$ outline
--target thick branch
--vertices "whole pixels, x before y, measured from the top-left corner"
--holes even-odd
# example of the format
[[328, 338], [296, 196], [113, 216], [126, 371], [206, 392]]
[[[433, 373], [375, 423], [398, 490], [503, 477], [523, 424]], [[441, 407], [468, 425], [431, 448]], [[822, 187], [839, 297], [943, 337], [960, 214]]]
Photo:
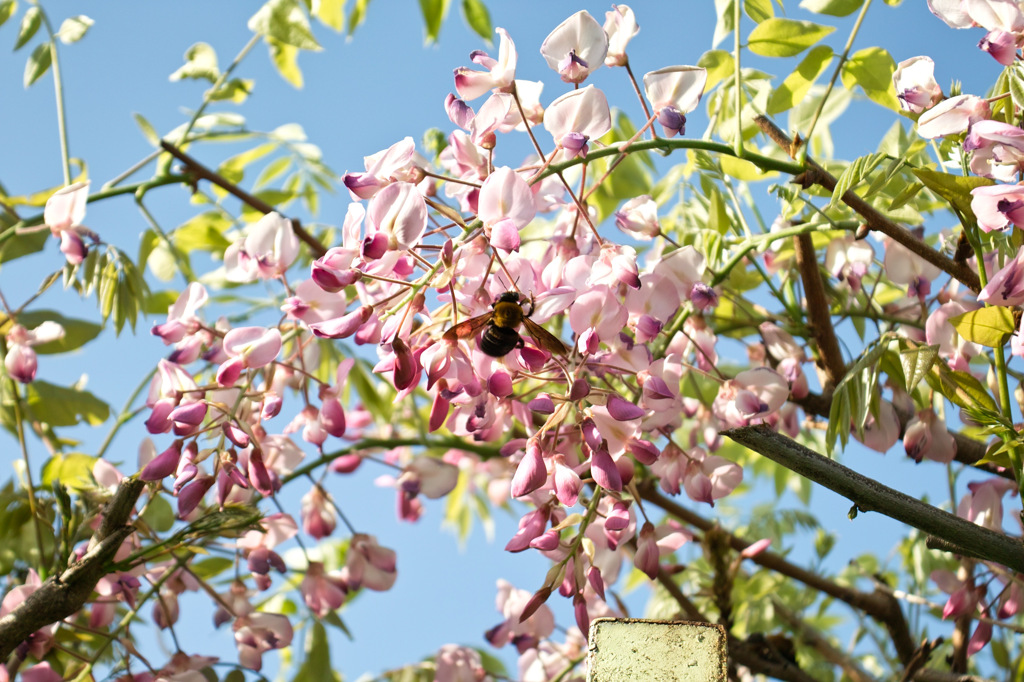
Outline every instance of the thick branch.
[[[198, 178], [204, 179], [218, 186], [248, 205], [264, 214], [268, 214], [276, 210], [273, 206], [241, 189], [218, 174], [208, 169], [196, 160], [165, 140], [161, 140], [160, 147], [183, 163], [191, 174]], [[309, 246], [315, 257], [319, 258], [326, 254], [326, 249], [321, 243], [302, 227], [299, 219], [291, 218], [290, 221], [294, 232], [298, 238]]]
[[[896, 598], [880, 590], [868, 593], [838, 584], [818, 574], [791, 563], [779, 555], [770, 551], [763, 551], [750, 558], [751, 561], [765, 568], [798, 581], [810, 588], [837, 599], [862, 612], [883, 625], [890, 634], [901, 662], [909, 660], [917, 648]], [[713, 523], [660, 494], [650, 482], [645, 482], [638, 488], [642, 498], [653, 503], [687, 524], [705, 532], [714, 527]], [[741, 552], [753, 543], [729, 533], [729, 544], [736, 552]]]
[[[851, 189], [846, 191], [840, 198], [848, 206], [866, 220], [867, 226], [888, 236], [914, 253], [959, 281], [976, 293], [981, 291], [979, 276], [964, 263], [956, 261], [929, 247], [907, 230], [893, 222], [868, 203]], [[760, 128], [783, 149], [792, 156], [795, 151], [793, 142], [787, 135], [765, 116], [759, 116], [754, 119]], [[830, 191], [835, 191], [837, 179], [807, 156], [807, 169], [806, 180], [819, 185]]]
[[808, 320], [817, 345], [817, 351], [820, 365], [825, 374], [824, 393], [828, 394], [842, 379], [846, 372], [846, 368], [831, 319], [830, 308], [821, 277], [816, 251], [810, 235], [805, 233], [795, 236], [795, 246], [796, 260], [804, 287]]
[[851, 500], [860, 512], [876, 511], [896, 520], [943, 539], [959, 548], [971, 548], [971, 553], [1001, 564], [1017, 572], [1024, 572], [1024, 544], [1005, 535], [980, 526], [924, 503], [897, 490], [887, 487], [813, 451], [764, 425], [728, 429], [722, 433], [740, 444], [817, 483]]
[[102, 525], [94, 537], [98, 541], [89, 552], [59, 575], [54, 575], [28, 596], [23, 603], [0, 620], [0, 662], [6, 661], [14, 649], [39, 629], [58, 622], [80, 610], [87, 600], [98, 582], [108, 571], [108, 565], [123, 542], [135, 530], [128, 523], [132, 511], [145, 483], [135, 478], [128, 478], [123, 480], [107, 507]]

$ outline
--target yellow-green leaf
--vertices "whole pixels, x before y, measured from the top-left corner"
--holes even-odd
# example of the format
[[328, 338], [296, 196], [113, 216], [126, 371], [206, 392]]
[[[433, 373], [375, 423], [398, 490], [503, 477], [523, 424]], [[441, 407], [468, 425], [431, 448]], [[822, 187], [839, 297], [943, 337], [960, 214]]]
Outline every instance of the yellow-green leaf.
[[957, 406], [970, 410], [984, 409], [993, 412], [998, 412], [998, 407], [986, 388], [979, 380], [969, 373], [951, 370], [946, 364], [940, 362], [933, 365], [926, 378], [930, 386], [940, 393]]
[[1003, 306], [990, 306], [964, 313], [948, 319], [960, 336], [966, 340], [988, 347], [995, 348], [1002, 347], [1015, 328], [1011, 309]]
[[57, 33], [57, 37], [63, 44], [71, 44], [78, 41], [84, 37], [90, 27], [94, 24], [94, 20], [85, 15], [76, 15], [78, 16], [68, 18], [63, 21]]
[[133, 116], [135, 121], [145, 138], [150, 144], [155, 146], [159, 144], [159, 136], [153, 127], [144, 116], [138, 113], [134, 113]]
[[50, 67], [52, 58], [51, 45], [48, 43], [42, 43], [35, 48], [26, 63], [23, 81], [25, 89], [29, 87], [48, 71]]
[[743, 9], [745, 14], [756, 23], [760, 23], [774, 16], [774, 11], [772, 5], [772, 0], [744, 0]]
[[849, 91], [858, 85], [871, 100], [894, 111], [898, 111], [900, 107], [897, 99], [892, 77], [896, 67], [895, 62], [887, 51], [879, 47], [869, 47], [854, 53], [843, 66], [841, 74], [843, 84]]
[[816, 43], [834, 31], [834, 27], [820, 25], [812, 22], [773, 17], [762, 22], [748, 36], [748, 48], [756, 54], [769, 57], [793, 57]]
[[322, 49], [311, 32], [307, 15], [298, 0], [269, 0], [248, 22], [248, 28], [253, 32], [294, 48], [316, 51]]
[[490, 43], [493, 33], [493, 29], [489, 12], [485, 4], [480, 0], [462, 0], [462, 13], [467, 23], [474, 32]]
[[0, 4], [0, 27], [13, 15], [17, 8], [17, 4], [16, 0], [3, 0]]
[[348, 19], [347, 31], [351, 35], [362, 23], [365, 19], [365, 16], [370, 0], [356, 0]]
[[814, 13], [840, 17], [845, 17], [857, 10], [863, 5], [864, 0], [802, 0], [799, 6], [804, 9]]
[[447, 14], [450, 3], [450, 0], [419, 0], [420, 9], [424, 22], [426, 35], [425, 37], [427, 44], [432, 43], [437, 41], [442, 23]]
[[28, 9], [22, 19], [14, 49], [16, 51], [25, 45], [33, 37], [40, 27], [42, 18], [41, 11], [38, 7], [33, 6]]
[[297, 89], [301, 89], [303, 85], [303, 77], [297, 62], [298, 48], [272, 39], [266, 38], [271, 59], [281, 76], [289, 83]]
[[71, 453], [63, 454], [59, 453], [51, 457], [43, 467], [42, 476], [42, 485], [49, 487], [55, 482], [59, 482], [71, 490], [79, 491], [91, 488], [95, 485], [92, 476], [92, 467], [98, 458], [81, 453]]
[[110, 410], [107, 404], [88, 391], [58, 386], [41, 380], [37, 380], [28, 385], [27, 392], [29, 406], [35, 418], [54, 426], [73, 426], [83, 421], [93, 426], [101, 424], [108, 419]]
[[204, 42], [198, 42], [189, 47], [184, 56], [186, 63], [180, 67], [168, 77], [172, 82], [184, 79], [204, 79], [212, 83], [216, 81], [220, 75], [216, 53], [210, 45]]
[[915, 176], [926, 186], [939, 196], [947, 201], [962, 215], [974, 215], [971, 209], [972, 193], [973, 188], [995, 184], [992, 179], [973, 176], [967, 176], [955, 175], [927, 169], [911, 169]]
[[315, 17], [322, 23], [337, 32], [341, 32], [344, 27], [344, 10], [345, 0], [313, 0], [311, 14]]
[[698, 61], [698, 65], [706, 69], [707, 73], [707, 78], [705, 86], [705, 92], [709, 91], [715, 85], [722, 80], [730, 77], [734, 72], [734, 59], [730, 52], [722, 50], [711, 50], [702, 54]]
[[832, 49], [826, 45], [819, 45], [810, 50], [793, 72], [787, 76], [781, 85], [772, 92], [767, 105], [767, 113], [774, 114], [789, 110], [804, 98], [816, 80], [829, 65], [834, 55]]
[[917, 346], [913, 347], [901, 348], [899, 357], [906, 384], [906, 390], [912, 393], [918, 384], [927, 374], [938, 357], [938, 346]]

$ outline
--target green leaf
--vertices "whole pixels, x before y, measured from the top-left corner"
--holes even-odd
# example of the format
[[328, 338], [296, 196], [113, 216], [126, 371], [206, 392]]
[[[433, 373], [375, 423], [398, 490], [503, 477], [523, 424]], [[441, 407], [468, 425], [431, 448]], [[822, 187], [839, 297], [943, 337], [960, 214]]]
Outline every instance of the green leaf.
[[266, 40], [271, 59], [282, 78], [294, 87], [300, 90], [303, 86], [303, 77], [297, 62], [298, 48], [269, 38]]
[[150, 527], [153, 530], [160, 533], [168, 531], [173, 527], [175, 519], [175, 512], [167, 500], [164, 495], [157, 493], [146, 503], [142, 518]]
[[1019, 108], [1024, 107], [1024, 76], [1017, 64], [1013, 64], [1007, 71], [1009, 90], [1014, 105]]
[[223, 85], [209, 95], [212, 101], [230, 101], [236, 104], [244, 102], [251, 93], [255, 85], [255, 81], [248, 79], [233, 78], [222, 84]]
[[197, 215], [176, 229], [170, 237], [177, 248], [186, 253], [197, 250], [209, 252], [223, 252], [231, 242], [224, 236], [224, 232], [231, 229], [232, 225], [230, 221], [219, 212], [211, 211]]
[[56, 35], [59, 40], [65, 44], [71, 44], [78, 41], [83, 38], [94, 22], [91, 18], [85, 15], [76, 15], [78, 16], [68, 18], [63, 21]]
[[799, 5], [801, 8], [814, 13], [840, 17], [844, 17], [849, 15], [860, 8], [863, 4], [865, 0], [802, 0]]
[[980, 408], [994, 413], [998, 413], [998, 407], [985, 386], [971, 374], [961, 371], [953, 371], [944, 363], [939, 362], [933, 365], [926, 378], [932, 388], [943, 395], [954, 404], [968, 410], [976, 410]]
[[365, 19], [366, 12], [371, 0], [356, 0], [351, 13], [349, 14], [347, 30], [350, 35], [362, 24]]
[[13, 15], [17, 8], [17, 4], [16, 0], [3, 0], [0, 4], [0, 27]]
[[88, 391], [73, 388], [57, 386], [41, 380], [36, 380], [27, 386], [28, 404], [36, 418], [52, 426], [72, 426], [84, 421], [93, 426], [101, 424], [109, 417], [110, 409], [107, 404]]
[[447, 14], [450, 3], [450, 0], [419, 0], [420, 9], [424, 22], [426, 35], [425, 39], [428, 44], [437, 41], [442, 23]]
[[344, 27], [344, 10], [345, 0], [314, 0], [312, 7], [311, 14], [315, 17], [322, 23], [336, 32], [341, 32]]
[[746, 15], [756, 23], [760, 23], [775, 16], [771, 0], [744, 0], [743, 10]]
[[768, 57], [793, 57], [816, 43], [834, 31], [834, 27], [825, 26], [811, 22], [780, 18], [773, 18], [762, 21], [748, 36], [748, 47], [753, 53]]
[[493, 28], [489, 12], [485, 4], [480, 0], [463, 0], [462, 5], [462, 10], [464, 18], [471, 29], [485, 40], [491, 41], [493, 34]]
[[298, 0], [269, 0], [248, 22], [248, 28], [257, 34], [270, 38], [279, 43], [301, 49], [319, 51], [321, 47], [316, 40], [311, 31], [307, 15]]
[[735, 24], [734, 22], [735, 16], [734, 9], [736, 0], [716, 0], [714, 2], [717, 19], [716, 25], [711, 44], [713, 48], [720, 44], [725, 38], [733, 32]]
[[92, 476], [92, 468], [98, 458], [81, 453], [57, 453], [47, 461], [42, 470], [42, 485], [49, 487], [55, 482], [59, 482], [71, 490], [80, 491], [95, 488], [95, 483]]
[[13, 238], [7, 239], [0, 247], [0, 264], [14, 260], [23, 256], [39, 252], [44, 248], [50, 236], [48, 229], [43, 231], [33, 232], [13, 236]]
[[214, 556], [192, 562], [189, 566], [191, 572], [201, 579], [208, 580], [214, 578], [223, 572], [232, 568], [235, 564], [234, 560], [227, 557], [220, 557]]
[[927, 169], [912, 169], [913, 174], [931, 190], [951, 204], [954, 209], [962, 215], [973, 216], [971, 205], [972, 198], [971, 191], [976, 187], [993, 185], [994, 181], [988, 178], [955, 175]]
[[896, 66], [894, 60], [886, 50], [878, 47], [869, 47], [856, 52], [843, 64], [841, 76], [844, 87], [852, 91], [855, 86], [859, 86], [871, 100], [894, 111], [900, 109], [892, 79]]
[[918, 346], [901, 348], [899, 357], [905, 380], [907, 393], [913, 392], [918, 384], [928, 373], [938, 357], [938, 346]]
[[208, 43], [200, 42], [189, 47], [184, 56], [186, 62], [168, 77], [172, 81], [178, 81], [184, 79], [195, 79], [206, 80], [213, 84], [221, 76], [215, 51]]
[[1015, 330], [1012, 310], [1008, 307], [998, 306], [990, 306], [964, 313], [948, 319], [960, 336], [966, 340], [991, 348], [999, 348], [1003, 346], [1008, 338]]
[[34, 49], [26, 63], [23, 80], [24, 87], [28, 88], [49, 70], [52, 58], [51, 45], [47, 42], [39, 45]]
[[22, 19], [14, 49], [16, 51], [25, 45], [36, 33], [41, 25], [42, 17], [41, 10], [37, 6], [32, 6], [26, 12]]
[[774, 114], [789, 110], [804, 98], [815, 81], [828, 66], [834, 55], [832, 49], [825, 45], [819, 45], [810, 50], [793, 72], [787, 76], [781, 85], [772, 92], [767, 105], [767, 113]]
[[[50, 354], [63, 353], [79, 348], [96, 337], [102, 329], [100, 325], [84, 320], [68, 318], [55, 311], [49, 310], [36, 310], [22, 313], [17, 318], [19, 323], [29, 329], [33, 329], [46, 321], [52, 321], [61, 324], [65, 331], [64, 338], [35, 346], [32, 349], [39, 354]], [[5, 330], [7, 326], [5, 322], [0, 325], [0, 330]], [[0, 316], [1, 320], [6, 320], [6, 316]]]
[[158, 146], [160, 138], [153, 127], [143, 115], [134, 112], [133, 117], [137, 125], [140, 129], [143, 135], [150, 144], [154, 146]]
[[730, 52], [722, 50], [711, 50], [702, 54], [697, 64], [707, 70], [707, 78], [705, 86], [705, 92], [710, 91], [712, 87], [724, 79], [729, 78], [734, 72], [734, 59]]
[[315, 619], [311, 625], [310, 631], [307, 637], [306, 657], [295, 678], [297, 680], [310, 680], [327, 681], [339, 679], [332, 669], [330, 659], [330, 650], [324, 625]]
[[841, 197], [848, 191], [856, 186], [867, 176], [885, 159], [886, 155], [878, 153], [873, 153], [858, 158], [845, 169], [838, 179], [829, 204], [826, 209], [831, 209], [841, 201]]
[[272, 182], [284, 173], [291, 167], [293, 160], [290, 156], [283, 156], [268, 163], [261, 172], [254, 183], [254, 188], [260, 188]]

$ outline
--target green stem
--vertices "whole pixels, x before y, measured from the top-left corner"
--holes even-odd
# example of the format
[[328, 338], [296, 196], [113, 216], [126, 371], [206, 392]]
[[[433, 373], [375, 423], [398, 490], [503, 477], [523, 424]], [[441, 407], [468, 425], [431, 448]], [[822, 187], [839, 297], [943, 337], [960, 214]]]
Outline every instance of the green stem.
[[57, 112], [58, 127], [64, 180], [65, 185], [71, 185], [71, 176], [69, 146], [66, 122], [66, 115], [63, 94], [63, 88], [56, 41], [54, 32], [47, 15], [43, 9], [37, 5], [49, 36], [48, 41], [49, 43], [55, 91], [55, 101]]
[[824, 108], [825, 104], [846, 61], [856, 36], [859, 31], [867, 11], [871, 4], [872, 0], [866, 0], [863, 5], [849, 36], [843, 52], [834, 70], [828, 85], [815, 113], [810, 127], [805, 136], [806, 143], [802, 148], [798, 159], [802, 161], [806, 155], [806, 151], [810, 144], [815, 128]]
[[45, 580], [48, 573], [49, 563], [46, 559], [37, 499], [35, 498], [33, 475], [25, 436], [22, 409], [22, 399], [16, 383], [12, 379], [8, 379], [10, 386], [10, 393], [13, 397], [12, 408], [19, 445], [25, 470], [26, 484], [30, 514], [32, 516], [39, 555], [39, 561], [38, 565], [40, 577]]
[[214, 95], [228, 79], [231, 74], [259, 41], [260, 35], [254, 34], [234, 59], [232, 62], [211, 87], [206, 91], [202, 102], [184, 128], [177, 143], [179, 145], [188, 138], [189, 134], [210, 103]]
[[178, 269], [189, 283], [197, 280], [190, 266], [188, 259], [170, 239], [167, 234], [160, 226], [152, 215], [145, 206], [143, 200], [144, 192], [141, 190], [135, 194], [135, 200], [138, 207], [149, 225], [159, 236], [164, 243], [171, 254]]
[[744, 155], [741, 112], [742, 108], [742, 84], [740, 52], [741, 48], [740, 30], [741, 16], [741, 4], [739, 0], [733, 1], [734, 17], [734, 101], [736, 130], [733, 150], [736, 157], [742, 158]]

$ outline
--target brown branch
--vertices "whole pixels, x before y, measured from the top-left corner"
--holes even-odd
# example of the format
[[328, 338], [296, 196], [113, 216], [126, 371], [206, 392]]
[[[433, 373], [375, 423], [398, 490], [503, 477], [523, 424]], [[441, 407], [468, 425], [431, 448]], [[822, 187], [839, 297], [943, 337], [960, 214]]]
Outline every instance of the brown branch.
[[[243, 190], [216, 173], [208, 169], [196, 160], [165, 140], [161, 140], [160, 144], [162, 148], [184, 164], [188, 172], [197, 178], [204, 179], [220, 187], [246, 204], [265, 214], [276, 212], [275, 208], [266, 202]], [[289, 218], [294, 234], [303, 242], [309, 246], [315, 257], [320, 258], [326, 254], [326, 248], [314, 237], [302, 227], [300, 221], [295, 218]]]
[[[881, 232], [914, 253], [959, 281], [976, 293], [982, 291], [978, 275], [965, 263], [956, 261], [931, 248], [907, 230], [890, 220], [852, 190], [847, 190], [840, 198], [849, 207], [864, 218], [869, 229]], [[762, 131], [792, 157], [795, 151], [793, 141], [766, 116], [756, 116], [755, 121]], [[806, 162], [807, 172], [801, 177], [805, 183], [819, 184], [829, 191], [835, 191], [837, 179], [807, 156]]]
[[817, 254], [810, 235], [805, 233], [795, 236], [795, 248], [796, 260], [803, 284], [806, 301], [806, 312], [810, 328], [817, 344], [818, 363], [825, 375], [823, 393], [829, 395], [845, 374], [846, 368], [831, 319], [830, 307], [825, 292], [817, 259]]
[[764, 425], [728, 429], [721, 434], [806, 478], [828, 488], [852, 501], [860, 512], [875, 511], [961, 547], [972, 547], [986, 560], [998, 563], [1018, 572], [1024, 572], [1024, 543], [971, 522], [922, 502], [899, 491], [883, 485], [813, 451]]
[[123, 479], [106, 509], [102, 525], [94, 537], [97, 542], [85, 556], [58, 575], [52, 576], [26, 598], [16, 609], [0, 619], [0, 662], [5, 661], [17, 647], [39, 629], [58, 622], [80, 610], [93, 591], [97, 583], [108, 571], [108, 565], [123, 542], [135, 530], [128, 523], [136, 502], [146, 484], [134, 477]]
[[845, 678], [849, 678], [853, 682], [877, 682], [877, 679], [865, 670], [860, 663], [844, 652], [834, 647], [820, 631], [810, 625], [787, 607], [777, 597], [772, 599], [774, 610], [779, 616], [797, 635], [800, 641], [816, 650], [824, 659], [836, 666], [842, 668]]

